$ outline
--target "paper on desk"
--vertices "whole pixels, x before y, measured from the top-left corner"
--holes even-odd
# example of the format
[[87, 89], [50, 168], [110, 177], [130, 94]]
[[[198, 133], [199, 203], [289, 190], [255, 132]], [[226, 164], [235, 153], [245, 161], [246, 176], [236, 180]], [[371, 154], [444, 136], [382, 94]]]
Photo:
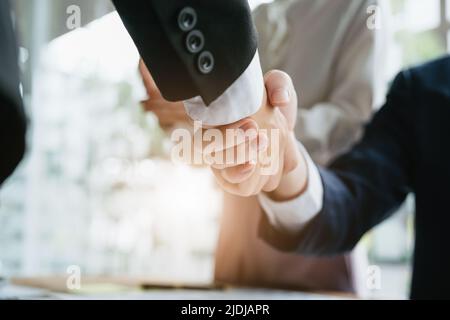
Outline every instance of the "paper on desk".
[[35, 299], [52, 298], [52, 294], [48, 291], [42, 289], [32, 288], [10, 284], [5, 285], [0, 287], [0, 300], [10, 300], [31, 299]]

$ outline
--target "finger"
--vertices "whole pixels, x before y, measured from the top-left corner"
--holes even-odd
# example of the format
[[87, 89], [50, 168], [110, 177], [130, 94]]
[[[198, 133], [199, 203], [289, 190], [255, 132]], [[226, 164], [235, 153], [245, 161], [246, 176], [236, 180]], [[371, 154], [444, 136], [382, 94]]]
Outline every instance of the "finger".
[[[221, 188], [225, 191], [231, 194], [239, 196], [244, 196], [250, 192], [251, 190], [244, 189], [242, 185], [238, 184], [231, 183], [224, 178], [223, 175], [223, 171], [221, 170], [212, 169], [212, 171], [216, 179], [216, 181]], [[251, 175], [247, 178], [251, 180]]]
[[275, 190], [279, 185], [281, 181], [283, 173], [283, 170], [280, 168], [274, 175], [270, 176], [268, 176], [268, 180], [266, 184], [263, 187], [263, 191], [266, 192], [271, 192]]
[[142, 59], [140, 59], [139, 64], [139, 70], [141, 75], [149, 97], [153, 99], [162, 98], [162, 95], [155, 82], [150, 72]]
[[228, 182], [232, 184], [237, 184], [242, 183], [250, 178], [254, 171], [256, 167], [256, 165], [251, 163], [247, 163], [239, 166], [232, 167], [224, 170], [221, 170], [221, 174], [224, 179]]
[[233, 148], [257, 137], [259, 128], [257, 123], [253, 119], [247, 118], [232, 124], [211, 129], [195, 128], [194, 137], [194, 148], [201, 153], [208, 156], [213, 156], [216, 152], [226, 151], [226, 149]]
[[214, 168], [222, 170], [228, 168], [237, 166], [242, 165], [246, 163], [256, 163], [258, 160], [259, 154], [266, 151], [268, 147], [268, 139], [266, 134], [260, 133], [255, 139], [246, 141], [246, 142], [237, 146], [220, 151], [214, 154], [214, 156], [210, 155], [205, 155], [206, 162]]
[[286, 152], [284, 156], [284, 164], [283, 173], [285, 174], [289, 173], [295, 169], [298, 165], [300, 160], [298, 157], [298, 144], [296, 139], [294, 133], [291, 133], [291, 136], [288, 137], [288, 140], [286, 148]]
[[278, 70], [274, 70], [268, 72], [265, 76], [265, 83], [269, 101], [272, 106], [280, 107], [280, 111], [281, 111], [288, 121], [289, 129], [293, 130], [295, 126], [297, 114], [297, 105], [298, 103], [297, 94], [291, 79], [289, 75], [284, 72]]
[[219, 170], [212, 168], [212, 171], [215, 177], [216, 181], [221, 188], [225, 191], [229, 193], [235, 194], [235, 193], [237, 189], [236, 185], [232, 184], [228, 182], [223, 178], [221, 170]]
[[255, 163], [257, 158], [258, 139], [256, 138], [245, 142], [234, 147], [203, 155], [207, 164], [216, 169], [221, 170], [232, 167], [235, 167], [250, 162]]
[[258, 166], [257, 166], [253, 174], [246, 180], [236, 185], [237, 187], [237, 194], [242, 197], [247, 197], [254, 196], [258, 194], [262, 191], [263, 186], [266, 184], [269, 177], [265, 176], [263, 176], [259, 173], [259, 169]]
[[296, 93], [291, 79], [289, 75], [282, 71], [276, 70], [272, 70], [267, 73], [264, 77], [266, 87], [271, 104], [281, 107], [289, 105], [295, 97]]
[[[256, 166], [250, 171], [251, 164], [248, 164], [249, 167], [245, 166], [240, 167], [244, 170], [248, 172], [237, 172], [233, 173], [229, 172], [230, 176], [229, 176], [221, 170], [217, 170], [213, 169], [214, 174], [218, 183], [226, 192], [242, 197], [247, 197], [255, 195], [261, 192], [262, 188], [267, 182], [267, 177], [261, 176], [258, 172], [258, 167]], [[231, 179], [230, 180], [239, 183], [232, 183], [227, 179]]]

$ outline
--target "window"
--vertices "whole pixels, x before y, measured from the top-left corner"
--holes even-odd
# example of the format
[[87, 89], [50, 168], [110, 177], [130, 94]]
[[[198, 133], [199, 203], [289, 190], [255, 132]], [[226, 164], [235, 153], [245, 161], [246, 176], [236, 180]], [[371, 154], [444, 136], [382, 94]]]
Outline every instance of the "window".
[[450, 52], [450, 0], [446, 0], [445, 5], [446, 16], [445, 23], [445, 29], [447, 32], [447, 51]]
[[397, 48], [400, 52], [401, 66], [408, 66], [432, 59], [449, 51], [450, 13], [450, 0], [430, 0], [426, 1], [420, 0], [391, 0], [392, 14], [392, 24]]
[[450, 23], [450, 0], [446, 0], [446, 13], [447, 23], [447, 27], [450, 27], [448, 24]]

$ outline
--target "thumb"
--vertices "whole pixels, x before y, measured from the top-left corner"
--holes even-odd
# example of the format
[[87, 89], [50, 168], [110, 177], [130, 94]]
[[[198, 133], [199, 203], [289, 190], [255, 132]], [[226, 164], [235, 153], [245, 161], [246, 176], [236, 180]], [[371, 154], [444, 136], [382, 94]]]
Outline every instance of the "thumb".
[[297, 117], [297, 105], [298, 101], [296, 92], [291, 79], [287, 73], [277, 70], [273, 70], [268, 72], [265, 76], [265, 84], [268, 96], [269, 102], [272, 106], [281, 108], [280, 110], [287, 120], [289, 125], [289, 129], [293, 130], [294, 129]]

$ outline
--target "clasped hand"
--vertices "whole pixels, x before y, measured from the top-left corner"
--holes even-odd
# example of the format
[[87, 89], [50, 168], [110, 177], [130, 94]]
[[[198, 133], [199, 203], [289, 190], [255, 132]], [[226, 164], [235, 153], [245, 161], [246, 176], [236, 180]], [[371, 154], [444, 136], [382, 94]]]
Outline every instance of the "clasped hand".
[[[302, 160], [293, 131], [295, 126], [297, 111], [297, 96], [290, 77], [281, 71], [270, 71], [265, 77], [266, 94], [262, 102], [262, 106], [256, 114], [232, 124], [214, 128], [200, 128], [203, 143], [199, 144], [192, 142], [192, 150], [201, 154], [205, 164], [210, 166], [218, 183], [223, 190], [232, 194], [245, 197], [256, 195], [262, 192], [270, 193], [276, 190], [285, 176], [298, 167]], [[145, 65], [141, 63], [140, 68], [150, 99], [144, 102], [146, 109], [154, 111], [159, 116], [163, 117], [162, 121], [165, 126], [174, 125], [176, 121], [189, 123], [189, 119], [185, 115], [182, 103], [178, 102], [169, 102], [163, 98]], [[222, 135], [220, 139], [216, 139], [218, 135]], [[167, 112], [172, 113], [176, 115], [168, 115]]]
[[[249, 118], [243, 119], [237, 123], [221, 127], [221, 131], [241, 129], [249, 133], [244, 135], [246, 139], [239, 141], [235, 140], [231, 142], [227, 141], [224, 145], [222, 150], [213, 150], [215, 162], [209, 164], [219, 184], [226, 192], [245, 197], [255, 195], [261, 192], [272, 192], [278, 188], [283, 177], [297, 167], [299, 160], [298, 149], [293, 131], [297, 112], [297, 98], [290, 79], [286, 74], [278, 71], [272, 71], [265, 76], [266, 94], [263, 104], [258, 112]], [[211, 155], [205, 148], [202, 152], [207, 152], [207, 156]], [[234, 161], [229, 161], [230, 157]]]

